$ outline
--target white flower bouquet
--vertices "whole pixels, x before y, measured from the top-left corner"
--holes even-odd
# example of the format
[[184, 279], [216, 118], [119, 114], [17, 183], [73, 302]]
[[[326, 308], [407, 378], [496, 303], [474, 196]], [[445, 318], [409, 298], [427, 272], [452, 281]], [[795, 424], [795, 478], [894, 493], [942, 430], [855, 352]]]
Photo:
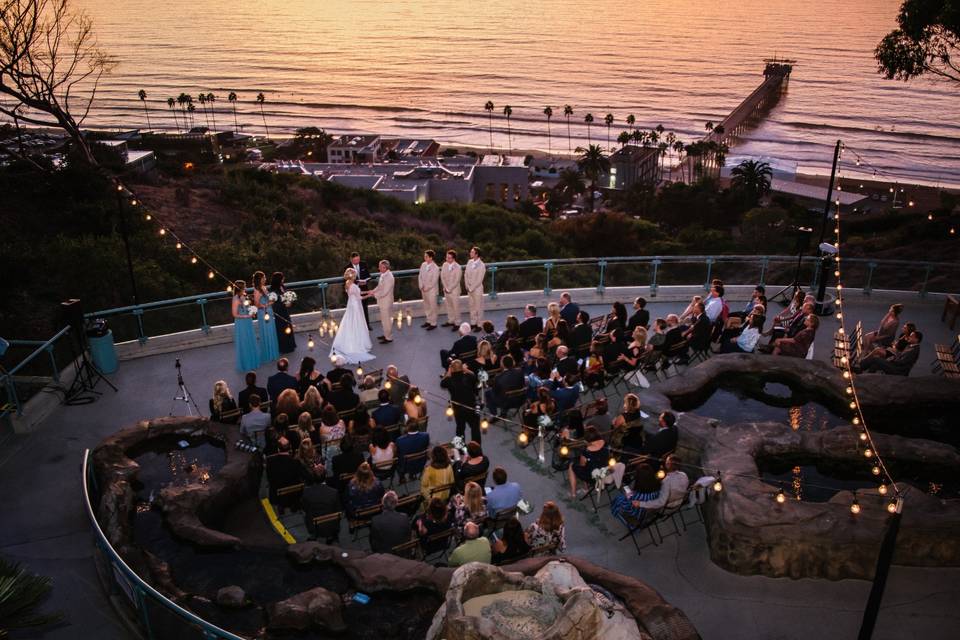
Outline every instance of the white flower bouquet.
[[286, 307], [291, 307], [293, 303], [297, 301], [298, 297], [295, 291], [288, 291], [283, 292], [280, 298], [283, 303]]
[[538, 426], [544, 429], [548, 429], [553, 426], [553, 421], [550, 416], [546, 414], [543, 414], [538, 417]]
[[465, 451], [466, 445], [462, 436], [455, 436], [451, 441], [451, 446], [455, 449], [459, 451]]
[[481, 386], [487, 383], [489, 379], [489, 373], [484, 369], [480, 369], [477, 374], [478, 383]]
[[247, 307], [248, 314], [249, 314], [251, 318], [256, 318], [258, 314], [258, 309], [255, 305], [251, 304]]
[[593, 478], [595, 485], [595, 490], [598, 494], [603, 491], [604, 485], [604, 480], [610, 471], [610, 466], [605, 466], [593, 470], [591, 476]]
[[278, 295], [274, 292], [269, 292], [267, 295], [269, 302], [272, 303], [276, 302], [278, 299]]

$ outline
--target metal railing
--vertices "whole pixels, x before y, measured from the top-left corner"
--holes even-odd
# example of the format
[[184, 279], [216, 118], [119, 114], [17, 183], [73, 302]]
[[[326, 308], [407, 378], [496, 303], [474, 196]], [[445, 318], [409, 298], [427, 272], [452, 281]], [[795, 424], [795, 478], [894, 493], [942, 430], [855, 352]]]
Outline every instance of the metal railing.
[[[706, 291], [712, 278], [719, 277], [728, 284], [791, 283], [798, 268], [798, 256], [718, 255], [679, 256], [635, 256], [514, 261], [488, 264], [485, 291], [491, 300], [504, 291], [542, 290], [546, 294], [561, 288], [595, 288], [599, 293], [612, 286], [649, 286], [650, 297], [656, 297], [659, 286], [701, 283]], [[87, 313], [88, 318], [109, 318], [117, 341], [136, 340], [145, 342], [152, 336], [191, 330], [209, 332], [212, 325], [229, 323], [230, 292], [221, 291]], [[951, 286], [960, 281], [960, 263], [846, 258], [844, 271], [847, 289], [861, 288], [867, 296], [875, 289], [911, 290], [923, 299], [932, 286]], [[326, 315], [343, 304], [343, 292], [336, 285], [344, 282], [341, 276], [288, 283], [287, 288], [298, 292], [299, 299], [291, 311], [295, 313], [319, 311]], [[394, 271], [396, 295], [403, 300], [419, 299], [416, 269]], [[808, 256], [799, 262], [799, 281], [816, 288], [818, 257]]]
[[[10, 349], [23, 348], [32, 348], [31, 352], [23, 358], [11, 369], [7, 371], [0, 369], [0, 386], [4, 389], [5, 397], [0, 407], [0, 418], [12, 413], [19, 416], [23, 414], [23, 406], [30, 394], [18, 392], [17, 383], [17, 376], [23, 376], [30, 375], [37, 378], [40, 373], [42, 379], [59, 383], [61, 370], [57, 358], [57, 349], [63, 350], [70, 330], [70, 326], [65, 326], [46, 341], [34, 340], [10, 340]], [[50, 360], [45, 364], [41, 365], [44, 361], [40, 356], [45, 353]], [[34, 384], [30, 386], [38, 390], [41, 385]], [[50, 365], [48, 370], [46, 364]]]
[[113, 602], [120, 602], [127, 609], [128, 619], [135, 621], [143, 635], [150, 640], [157, 638], [176, 638], [180, 640], [200, 639], [207, 640], [244, 640], [243, 638], [210, 623], [170, 600], [137, 575], [113, 548], [106, 537], [96, 517], [94, 503], [90, 498], [95, 497], [98, 504], [100, 498], [96, 484], [96, 478], [90, 463], [90, 452], [88, 448], [83, 454], [82, 477], [84, 503], [94, 537], [95, 558], [101, 579]]

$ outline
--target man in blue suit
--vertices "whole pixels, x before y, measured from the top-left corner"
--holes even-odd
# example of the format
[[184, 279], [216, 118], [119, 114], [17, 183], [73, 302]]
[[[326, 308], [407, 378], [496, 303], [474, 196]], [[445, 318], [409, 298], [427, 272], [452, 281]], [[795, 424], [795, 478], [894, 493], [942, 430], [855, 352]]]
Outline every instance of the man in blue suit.
[[391, 404], [390, 391], [386, 389], [381, 389], [378, 394], [379, 406], [371, 412], [371, 416], [377, 425], [385, 427], [389, 427], [398, 424], [401, 420], [403, 414], [399, 407]]
[[572, 329], [576, 323], [577, 315], [579, 311], [579, 306], [575, 303], [572, 302], [570, 294], [567, 292], [563, 292], [560, 297], [560, 317], [565, 320], [570, 328]]
[[276, 400], [283, 391], [287, 389], [298, 389], [298, 384], [295, 377], [287, 373], [289, 366], [289, 362], [287, 358], [280, 358], [277, 362], [277, 366], [278, 372], [267, 379], [267, 393], [271, 401], [271, 413], [274, 413], [273, 408]]
[[410, 421], [407, 426], [407, 433], [399, 437], [396, 442], [397, 451], [397, 455], [399, 459], [398, 470], [401, 478], [408, 474], [416, 474], [421, 472], [426, 462], [426, 457], [415, 463], [407, 464], [406, 457], [426, 451], [429, 445], [430, 438], [428, 434], [419, 431], [419, 421]]

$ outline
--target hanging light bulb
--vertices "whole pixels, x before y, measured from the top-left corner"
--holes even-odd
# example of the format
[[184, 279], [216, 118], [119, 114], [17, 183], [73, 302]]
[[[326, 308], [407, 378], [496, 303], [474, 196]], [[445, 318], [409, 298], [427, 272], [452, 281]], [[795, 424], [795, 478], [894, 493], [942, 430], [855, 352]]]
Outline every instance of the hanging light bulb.
[[867, 431], [861, 431], [859, 436], [860, 440], [864, 442], [868, 440], [868, 436], [866, 432]]
[[666, 473], [664, 469], [660, 468], [656, 473], [656, 477], [660, 480], [662, 480], [666, 477]]
[[874, 465], [871, 470], [872, 474], [876, 476], [879, 476], [881, 472], [881, 469], [879, 465]]
[[249, 299], [248, 298], [244, 298], [242, 304], [246, 307], [250, 305], [251, 303]]
[[269, 322], [271, 319], [271, 317], [269, 313], [267, 312], [265, 312], [264, 316], [264, 320], [265, 322]]
[[362, 366], [358, 366], [356, 370], [356, 375], [359, 377], [363, 376], [364, 373], [363, 370]]
[[840, 272], [839, 270], [835, 270], [834, 275], [835, 277], [839, 277], [840, 276]]
[[227, 285], [226, 288], [226, 292], [228, 293], [232, 293], [233, 291], [233, 286], [231, 285]]
[[489, 427], [489, 422], [487, 419], [483, 419], [480, 423], [480, 427], [483, 432], [485, 432]]
[[569, 449], [567, 445], [562, 445], [560, 448], [559, 452], [562, 457], [567, 457], [569, 454]]
[[518, 437], [518, 441], [520, 445], [525, 446], [528, 444], [529, 440], [528, 436], [527, 436], [526, 432], [521, 432]]
[[118, 192], [122, 192], [123, 191], [123, 187], [121, 184], [117, 184], [117, 186], [116, 188]]
[[861, 509], [855, 494], [854, 493], [852, 504], [851, 502], [850, 510], [852, 514], [856, 515], [860, 513]]
[[861, 424], [860, 423], [860, 419], [858, 416], [854, 416], [852, 420], [852, 424], [857, 425]]
[[873, 456], [873, 452], [871, 448], [869, 448], [869, 447], [865, 449], [863, 453], [866, 458], [870, 458]]
[[447, 409], [446, 407], [445, 413], [448, 418], [452, 418], [454, 414], [454, 409], [452, 405], [448, 404]]
[[159, 231], [159, 235], [161, 236], [165, 236], [167, 232], [166, 229], [161, 227]]
[[842, 320], [843, 316], [842, 313], [837, 313], [836, 315], [836, 319], [838, 320]]
[[384, 384], [384, 389], [390, 390], [392, 387], [392, 382], [389, 380], [387, 380]]
[[786, 502], [786, 497], [783, 489], [784, 488], [780, 487], [775, 495], [775, 499], [778, 504], [782, 504]]
[[888, 488], [886, 482], [884, 482], [879, 485], [878, 489], [878, 493], [883, 496], [887, 495], [888, 491]]
[[312, 335], [309, 335], [308, 338], [307, 345], [309, 350], [313, 350], [315, 345], [314, 339], [313, 339]]
[[138, 202], [135, 198], [133, 200], [132, 198], [130, 203], [132, 206], [136, 206], [138, 203]]
[[291, 335], [292, 333], [292, 329], [290, 326], [286, 326], [284, 330], [285, 335]]
[[191, 264], [197, 264], [198, 260], [199, 259], [195, 256], [192, 256], [190, 260]]
[[608, 461], [608, 465], [609, 467], [613, 467], [615, 466], [617, 461], [616, 460], [613, 456], [611, 456]]
[[853, 390], [852, 386], [848, 386], [847, 388], [846, 386], [846, 392], [848, 395], [852, 395], [854, 390]]
[[152, 218], [151, 214], [147, 213], [146, 215], [145, 213], [145, 220], [147, 221], [151, 221], [152, 219]]
[[849, 405], [850, 408], [852, 409], [856, 409], [856, 403], [855, 401], [851, 401]]
[[848, 360], [846, 356], [841, 356], [840, 361], [842, 364], [846, 364]]
[[928, 220], [931, 221], [933, 220], [933, 215], [931, 212], [927, 217]]
[[[842, 284], [839, 283], [836, 285], [836, 289], [839, 290], [843, 289]], [[839, 248], [838, 246], [835, 248]]]
[[892, 514], [896, 513], [897, 509], [897, 504], [898, 500], [895, 498], [888, 503], [887, 507], [887, 511]]
[[842, 372], [842, 377], [845, 379], [849, 380], [850, 378], [850, 372], [845, 370], [845, 371]]
[[[838, 328], [837, 332], [842, 335], [842, 334], [846, 333], [845, 332], [843, 327], [839, 327], [841, 328]], [[839, 289], [839, 284], [838, 287]]]
[[175, 248], [178, 250], [182, 249], [182, 243], [178, 241], [175, 245]]
[[208, 279], [213, 279], [215, 276], [214, 270], [213, 272], [212, 270], [208, 272]]
[[414, 403], [418, 405], [422, 403], [423, 399], [422, 397], [419, 393], [415, 395], [414, 399]]

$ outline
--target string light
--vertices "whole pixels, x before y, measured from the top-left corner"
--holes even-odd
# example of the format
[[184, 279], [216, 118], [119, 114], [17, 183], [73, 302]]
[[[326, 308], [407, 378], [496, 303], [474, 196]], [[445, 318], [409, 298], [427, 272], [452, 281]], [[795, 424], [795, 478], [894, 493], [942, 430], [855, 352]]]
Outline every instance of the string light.
[[715, 492], [719, 493], [723, 490], [723, 486], [720, 472], [719, 469], [716, 473], [716, 479], [713, 484], [713, 488]]
[[887, 507], [887, 511], [892, 514], [896, 513], [897, 509], [898, 500], [895, 498], [888, 503]]
[[178, 241], [175, 245], [175, 248], [178, 250], [182, 249], [182, 243]]
[[309, 350], [313, 350], [315, 345], [314, 339], [313, 339], [312, 335], [308, 335], [308, 337], [307, 346]]
[[198, 260], [199, 259], [195, 256], [192, 256], [190, 259], [191, 264], [197, 264]]
[[445, 413], [448, 418], [452, 418], [454, 415], [454, 409], [452, 405], [448, 405], [445, 411]]
[[880, 484], [878, 488], [878, 492], [881, 496], [885, 496], [888, 492], [888, 488], [886, 482], [884, 482]]
[[656, 477], [660, 480], [662, 480], [666, 477], [666, 473], [664, 469], [660, 468], [656, 473]]
[[854, 493], [852, 502], [850, 508], [851, 513], [855, 515], [860, 514], [861, 508], [855, 493]]
[[569, 449], [567, 445], [562, 445], [560, 448], [559, 452], [562, 457], [567, 457], [569, 454]]
[[415, 395], [414, 399], [414, 403], [418, 405], [423, 403], [423, 399], [422, 397], [419, 393]]
[[213, 279], [215, 276], [215, 272], [212, 270], [211, 269], [208, 273], [208, 279]]
[[527, 433], [523, 430], [518, 436], [518, 441], [520, 445], [525, 446], [528, 444], [529, 440]]
[[487, 419], [483, 419], [482, 421], [481, 419], [480, 425], [481, 431], [485, 432], [489, 427], [489, 422]]
[[151, 221], [152, 219], [152, 215], [149, 213], [148, 213], [144, 215], [146, 221]]
[[786, 496], [782, 487], [780, 487], [775, 495], [775, 499], [778, 504], [784, 504], [786, 500]]
[[869, 447], [865, 449], [863, 453], [866, 458], [870, 458], [873, 457], [873, 451]]

